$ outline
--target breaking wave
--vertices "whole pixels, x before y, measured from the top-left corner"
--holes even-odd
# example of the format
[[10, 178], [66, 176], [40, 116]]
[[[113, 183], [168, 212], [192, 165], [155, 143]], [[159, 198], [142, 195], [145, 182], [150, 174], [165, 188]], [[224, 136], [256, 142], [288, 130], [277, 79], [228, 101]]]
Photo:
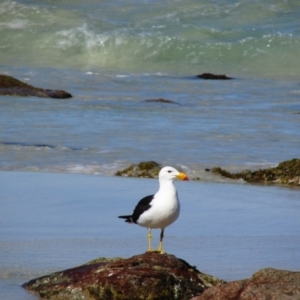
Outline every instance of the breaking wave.
[[[299, 30], [294, 29], [298, 26], [298, 18], [294, 18], [299, 10], [299, 6], [285, 5], [258, 4], [250, 6], [245, 3], [231, 4], [218, 3], [208, 4], [191, 1], [165, 8], [163, 4], [147, 8], [141, 4], [133, 8], [126, 2], [106, 11], [105, 16], [100, 13], [103, 4], [96, 5], [91, 1], [87, 2], [86, 9], [79, 11], [76, 7], [27, 5], [10, 1], [0, 4], [1, 20], [0, 24], [1, 52], [0, 64], [26, 64], [45, 67], [64, 67], [84, 69], [115, 69], [133, 72], [156, 72], [160, 71], [173, 72], [179, 71], [194, 74], [204, 71], [235, 73], [253, 73], [267, 75], [282, 73], [293, 75], [298, 74], [300, 63], [298, 59], [300, 48]], [[259, 8], [261, 14], [256, 14]]]

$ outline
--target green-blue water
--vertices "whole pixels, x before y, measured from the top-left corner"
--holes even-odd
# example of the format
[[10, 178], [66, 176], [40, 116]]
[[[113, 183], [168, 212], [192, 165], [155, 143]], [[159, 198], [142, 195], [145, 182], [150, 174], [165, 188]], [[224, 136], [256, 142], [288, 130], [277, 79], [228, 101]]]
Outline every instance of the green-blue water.
[[298, 1], [251, 1], [247, 0], [239, 1], [132, 1], [68, 1], [5, 1], [0, 4], [0, 30], [1, 48], [0, 65], [37, 67], [76, 68], [84, 70], [110, 70], [114, 72], [136, 72], [143, 73], [152, 72], [175, 73], [193, 75], [203, 71], [219, 72], [237, 76], [263, 76], [285, 78], [297, 78], [300, 66], [299, 56], [300, 46], [299, 34], [300, 36], [299, 22], [300, 6]]

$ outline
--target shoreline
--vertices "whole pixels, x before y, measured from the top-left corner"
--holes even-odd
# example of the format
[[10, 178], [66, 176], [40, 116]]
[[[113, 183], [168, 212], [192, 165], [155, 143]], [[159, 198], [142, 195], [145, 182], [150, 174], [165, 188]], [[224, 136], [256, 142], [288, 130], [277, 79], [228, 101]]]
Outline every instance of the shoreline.
[[[248, 183], [255, 184], [265, 184], [272, 185], [287, 186], [300, 187], [300, 159], [291, 159], [291, 160], [280, 162], [276, 167], [264, 169], [255, 170], [255, 171], [246, 170], [236, 173], [231, 173], [219, 167], [215, 167], [211, 169], [205, 169], [206, 172], [210, 172], [219, 175], [223, 178], [227, 178], [237, 182], [241, 180]], [[149, 161], [147, 162], [143, 162], [136, 164], [131, 165], [125, 169], [121, 171], [115, 173], [116, 176], [135, 177], [148, 178], [157, 178], [159, 170], [163, 166], [153, 161]], [[190, 179], [197, 181], [201, 180], [201, 178], [198, 177]]]
[[[228, 171], [228, 168], [218, 167], [206, 168], [196, 174], [195, 171], [191, 170], [187, 167], [180, 165], [175, 165], [178, 169], [189, 174], [190, 180], [194, 182], [227, 183], [236, 184], [238, 185], [243, 184], [257, 186], [263, 186], [300, 189], [300, 159], [292, 159], [277, 163], [275, 167], [260, 169], [262, 168], [248, 169], [243, 169], [240, 171]], [[158, 172], [163, 165], [153, 161], [146, 161], [134, 164], [127, 164], [128, 166], [122, 169], [116, 171], [112, 174], [107, 174], [105, 171], [101, 173], [101, 167], [97, 166], [97, 172], [93, 173], [85, 171], [83, 167], [78, 169], [82, 171], [69, 171], [50, 170], [48, 171], [35, 168], [30, 168], [23, 170], [0, 170], [0, 172], [13, 172], [49, 174], [83, 175], [85, 175], [113, 178], [118, 177], [132, 178], [155, 179], [157, 178]]]

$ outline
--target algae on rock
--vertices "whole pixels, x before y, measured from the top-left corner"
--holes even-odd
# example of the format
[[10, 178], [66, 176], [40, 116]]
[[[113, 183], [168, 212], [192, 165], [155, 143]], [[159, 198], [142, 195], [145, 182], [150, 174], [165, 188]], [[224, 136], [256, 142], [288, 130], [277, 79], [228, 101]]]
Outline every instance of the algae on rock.
[[153, 161], [149, 161], [147, 162], [141, 162], [138, 164], [133, 164], [121, 171], [118, 171], [114, 174], [117, 176], [133, 177], [150, 178], [157, 178], [159, 172], [161, 168], [161, 165]]
[[213, 168], [212, 171], [213, 173], [218, 174], [224, 177], [236, 180], [241, 179], [245, 180], [245, 181], [250, 183], [273, 184], [279, 184], [296, 186], [300, 186], [300, 159], [292, 159], [292, 160], [281, 162], [278, 166], [274, 168], [262, 169], [254, 171], [246, 170], [236, 173], [231, 173], [225, 170], [218, 167]]

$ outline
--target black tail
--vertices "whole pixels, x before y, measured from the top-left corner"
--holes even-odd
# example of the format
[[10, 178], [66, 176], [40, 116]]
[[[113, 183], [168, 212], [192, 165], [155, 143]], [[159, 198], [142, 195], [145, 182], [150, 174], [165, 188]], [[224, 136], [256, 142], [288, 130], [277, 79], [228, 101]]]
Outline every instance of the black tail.
[[133, 223], [132, 216], [130, 215], [126, 215], [128, 216], [118, 216], [118, 218], [125, 219], [125, 222], [132, 223]]

